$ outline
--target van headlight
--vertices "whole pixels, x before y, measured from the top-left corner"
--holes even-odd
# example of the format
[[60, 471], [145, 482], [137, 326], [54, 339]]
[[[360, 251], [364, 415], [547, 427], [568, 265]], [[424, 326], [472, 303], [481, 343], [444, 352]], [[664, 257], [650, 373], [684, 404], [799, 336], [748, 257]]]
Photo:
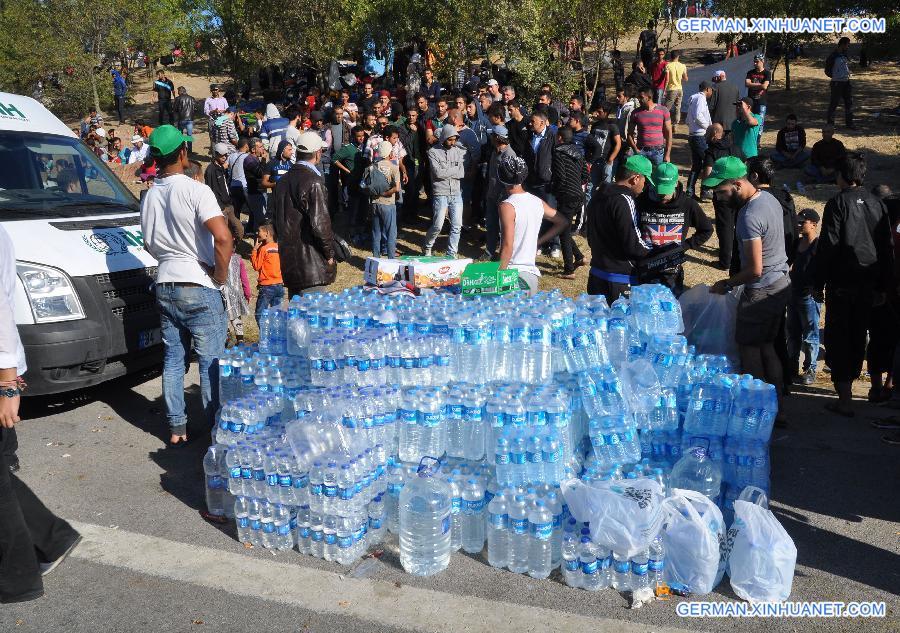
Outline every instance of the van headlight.
[[17, 274], [22, 282], [32, 310], [36, 323], [44, 323], [73, 320], [85, 318], [82, 306], [69, 276], [62, 271], [57, 269], [34, 264], [17, 262]]

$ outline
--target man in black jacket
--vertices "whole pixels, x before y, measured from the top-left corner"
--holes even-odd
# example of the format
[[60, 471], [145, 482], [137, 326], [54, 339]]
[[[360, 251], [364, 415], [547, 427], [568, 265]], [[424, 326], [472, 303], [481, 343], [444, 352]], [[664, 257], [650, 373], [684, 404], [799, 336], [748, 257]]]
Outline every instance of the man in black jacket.
[[566, 226], [560, 234], [560, 238], [563, 261], [563, 273], [559, 276], [564, 279], [574, 279], [574, 269], [585, 264], [583, 256], [572, 238], [572, 224], [584, 205], [585, 195], [584, 188], [588, 180], [588, 173], [583, 153], [573, 142], [572, 128], [564, 127], [557, 132], [557, 144], [553, 149], [551, 191], [557, 202], [557, 212], [566, 218]]
[[840, 192], [826, 203], [815, 261], [814, 297], [821, 302], [824, 290], [826, 303], [825, 334], [826, 359], [839, 401], [825, 405], [827, 410], [849, 417], [854, 417], [851, 401], [852, 382], [859, 377], [866, 349], [866, 336], [873, 304], [884, 302], [886, 292], [892, 287], [893, 249], [889, 216], [883, 202], [863, 187], [866, 171], [865, 156], [851, 151], [838, 162], [837, 179]]
[[405, 121], [397, 127], [400, 133], [400, 140], [406, 151], [406, 155], [403, 159], [408, 180], [404, 188], [402, 220], [407, 222], [415, 220], [417, 216], [419, 201], [419, 193], [422, 186], [422, 177], [423, 171], [427, 171], [427, 167], [424, 163], [426, 154], [425, 149], [425, 130], [419, 118], [419, 112], [416, 106], [408, 107]]
[[[674, 164], [665, 162], [655, 168], [653, 174], [653, 187], [647, 189], [639, 196], [637, 201], [639, 224], [643, 238], [654, 247], [664, 247], [673, 243], [680, 243], [684, 250], [695, 249], [707, 241], [712, 235], [713, 227], [711, 222], [697, 202], [682, 189], [678, 181], [678, 169]], [[680, 295], [684, 286], [684, 272], [681, 263], [673, 266], [644, 275], [639, 275], [640, 283], [662, 283], [671, 288], [676, 295]], [[687, 237], [691, 228], [695, 229], [693, 235]]]
[[157, 78], [154, 84], [154, 90], [157, 94], [158, 100], [158, 106], [159, 126], [168, 123], [176, 124], [173, 108], [174, 85], [172, 81], [167, 78], [163, 69], [157, 72]]
[[[174, 110], [177, 127], [185, 134], [189, 136], [193, 135], [193, 120], [196, 107], [196, 100], [188, 94], [184, 85], [178, 88], [178, 96], [174, 100]], [[188, 142], [188, 154], [192, 153], [192, 142]]]
[[509, 134], [509, 144], [517, 156], [524, 157], [531, 131], [529, 125], [529, 120], [525, 118], [522, 106], [517, 99], [514, 99], [506, 105], [510, 115], [509, 121], [506, 124]]
[[642, 88], [650, 88], [652, 85], [652, 80], [650, 76], [646, 71], [646, 65], [640, 60], [635, 60], [632, 65], [632, 71], [623, 83], [627, 86], [629, 84], [633, 86], [633, 94], [637, 94]]
[[529, 173], [526, 182], [526, 189], [552, 206], [555, 206], [550, 189], [552, 178], [553, 148], [556, 143], [549, 126], [548, 116], [543, 109], [537, 109], [530, 118], [531, 133], [525, 145], [523, 157], [527, 164]]
[[280, 259], [282, 276], [290, 297], [305, 293], [322, 291], [336, 279], [336, 265], [331, 221], [327, 205], [327, 192], [324, 179], [318, 167], [325, 144], [319, 135], [313, 132], [303, 132], [297, 139], [297, 162], [278, 182], [275, 189], [275, 211], [274, 216]]
[[614, 184], [603, 187], [595, 192], [588, 208], [587, 231], [588, 243], [591, 249], [591, 268], [587, 288], [588, 295], [604, 294], [610, 304], [639, 280], [634, 277], [636, 262], [649, 254], [650, 248], [640, 233], [635, 199], [644, 189], [646, 182], [652, 183], [652, 164], [645, 156], [633, 155], [620, 167]]
[[216, 143], [213, 148], [214, 160], [207, 166], [203, 176], [203, 182], [212, 190], [233, 234], [237, 235], [238, 239], [243, 238], [244, 228], [242, 223], [235, 214], [229, 187], [229, 177], [227, 168], [228, 156], [231, 152], [231, 145], [224, 143]]

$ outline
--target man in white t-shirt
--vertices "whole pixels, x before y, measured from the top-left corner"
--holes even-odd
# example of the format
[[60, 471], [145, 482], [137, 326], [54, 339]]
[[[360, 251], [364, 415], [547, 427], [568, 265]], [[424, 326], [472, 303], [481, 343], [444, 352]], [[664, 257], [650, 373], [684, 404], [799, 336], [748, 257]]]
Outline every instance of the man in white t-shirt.
[[[500, 203], [499, 212], [501, 231], [500, 260], [499, 269], [516, 268], [519, 274], [520, 288], [534, 295], [537, 291], [540, 272], [536, 265], [535, 260], [538, 248], [563, 231], [568, 220], [540, 198], [525, 191], [523, 186], [528, 174], [528, 169], [524, 160], [514, 155], [502, 155], [497, 168], [499, 182], [506, 187], [507, 198]], [[544, 235], [539, 236], [542, 220], [546, 220], [552, 225]]]
[[218, 359], [224, 350], [227, 332], [227, 324], [221, 287], [225, 284], [233, 248], [233, 238], [215, 196], [209, 187], [185, 175], [184, 171], [189, 165], [187, 145], [192, 139], [173, 126], [164, 124], [153, 131], [148, 140], [158, 171], [154, 186], [147, 191], [141, 206], [141, 221], [145, 249], [159, 261], [156, 278], [156, 294], [164, 346], [163, 391], [171, 433], [170, 446], [180, 446], [187, 441], [187, 421], [184, 398], [185, 362], [190, 351], [191, 339], [199, 360], [201, 395], [207, 422], [211, 425], [218, 406]]

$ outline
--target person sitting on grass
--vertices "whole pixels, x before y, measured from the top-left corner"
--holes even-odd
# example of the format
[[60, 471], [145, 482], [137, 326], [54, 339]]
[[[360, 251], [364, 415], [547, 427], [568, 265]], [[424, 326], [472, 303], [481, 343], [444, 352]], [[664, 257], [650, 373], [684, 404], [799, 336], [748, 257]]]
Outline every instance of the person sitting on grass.
[[808, 182], [819, 184], [834, 183], [836, 178], [838, 162], [846, 155], [846, 148], [840, 140], [834, 138], [834, 125], [828, 124], [822, 127], [822, 139], [813, 145], [810, 157], [810, 163], [805, 167], [804, 172], [809, 177]]
[[772, 153], [770, 157], [775, 164], [777, 168], [799, 168], [809, 159], [810, 151], [806, 147], [806, 136], [805, 129], [798, 124], [796, 115], [790, 113], [786, 118], [786, 125], [777, 133], [776, 148]]

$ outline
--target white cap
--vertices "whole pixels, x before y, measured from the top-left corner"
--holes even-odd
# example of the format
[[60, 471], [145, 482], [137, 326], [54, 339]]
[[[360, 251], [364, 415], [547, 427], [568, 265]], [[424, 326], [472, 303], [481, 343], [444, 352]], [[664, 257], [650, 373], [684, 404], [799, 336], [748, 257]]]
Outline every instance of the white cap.
[[378, 148], [378, 154], [381, 159], [385, 159], [389, 157], [393, 149], [393, 145], [388, 141], [380, 141]]
[[499, 85], [498, 81], [497, 80], [492, 78], [493, 79], [489, 79], [486, 83], [486, 85], [491, 86], [495, 86]]
[[306, 153], [312, 153], [323, 149], [327, 146], [323, 139], [316, 133], [307, 131], [299, 135], [296, 145], [298, 151]]
[[131, 140], [133, 144], [134, 143], [143, 142], [143, 137], [139, 135], [133, 135]]

